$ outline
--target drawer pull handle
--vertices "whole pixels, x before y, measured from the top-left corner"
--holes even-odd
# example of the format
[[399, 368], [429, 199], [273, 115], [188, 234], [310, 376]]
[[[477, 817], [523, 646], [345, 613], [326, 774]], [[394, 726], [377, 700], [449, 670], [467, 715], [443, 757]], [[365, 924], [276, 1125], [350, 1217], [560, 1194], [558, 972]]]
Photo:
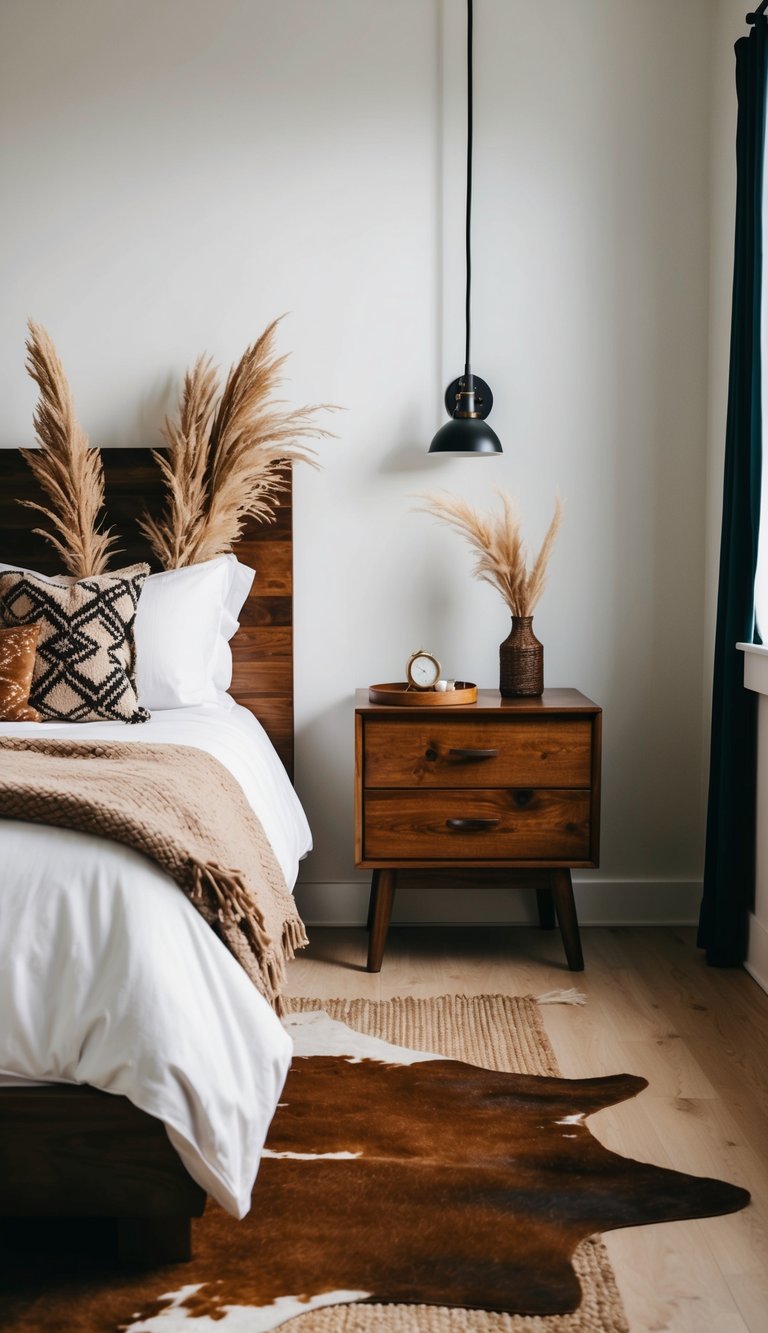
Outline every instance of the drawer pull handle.
[[448, 753], [450, 758], [472, 761], [476, 761], [494, 758], [498, 755], [498, 749], [464, 748], [456, 747], [449, 749]]
[[480, 831], [489, 829], [497, 826], [500, 822], [500, 818], [450, 818], [446, 820], [447, 827], [459, 831]]
[[513, 798], [516, 805], [520, 807], [523, 807], [529, 804], [533, 798], [534, 792], [529, 789], [523, 789], [515, 792]]

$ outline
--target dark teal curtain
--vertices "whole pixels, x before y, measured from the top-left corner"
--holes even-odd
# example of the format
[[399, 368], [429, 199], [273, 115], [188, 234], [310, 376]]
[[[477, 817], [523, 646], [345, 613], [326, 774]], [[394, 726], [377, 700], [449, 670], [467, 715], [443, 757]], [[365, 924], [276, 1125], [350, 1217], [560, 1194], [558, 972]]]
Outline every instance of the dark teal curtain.
[[712, 966], [736, 966], [746, 958], [748, 917], [754, 898], [756, 743], [756, 696], [743, 686], [743, 654], [735, 649], [736, 642], [754, 640], [754, 581], [757, 557], [761, 478], [761, 321], [763, 169], [768, 34], [766, 20], [760, 16], [749, 36], [736, 42], [736, 83], [738, 103], [736, 224], [722, 530], [717, 613], [704, 888], [698, 940]]

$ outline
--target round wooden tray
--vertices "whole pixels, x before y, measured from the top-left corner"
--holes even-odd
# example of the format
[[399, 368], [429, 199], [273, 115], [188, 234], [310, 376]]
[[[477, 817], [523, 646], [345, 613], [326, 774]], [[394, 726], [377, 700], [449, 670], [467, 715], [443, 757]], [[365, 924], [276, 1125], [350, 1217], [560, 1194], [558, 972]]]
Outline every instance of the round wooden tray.
[[456, 681], [455, 689], [450, 691], [418, 690], [409, 687], [407, 682], [386, 683], [369, 686], [369, 702], [382, 705], [422, 707], [471, 704], [477, 702], [477, 686], [470, 682]]

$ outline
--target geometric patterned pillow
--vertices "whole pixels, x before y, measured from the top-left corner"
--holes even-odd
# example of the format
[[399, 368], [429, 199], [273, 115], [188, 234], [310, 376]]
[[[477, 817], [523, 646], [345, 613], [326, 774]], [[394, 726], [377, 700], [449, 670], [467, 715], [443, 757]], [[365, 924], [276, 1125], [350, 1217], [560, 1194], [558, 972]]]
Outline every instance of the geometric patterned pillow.
[[22, 569], [0, 571], [0, 623], [10, 627], [38, 623], [40, 632], [29, 702], [44, 717], [78, 722], [109, 719], [132, 723], [143, 722], [150, 716], [146, 709], [139, 706], [136, 692], [134, 626], [139, 595], [149, 571], [148, 565], [136, 565], [113, 574], [105, 574], [76, 581], [65, 576], [52, 578]]

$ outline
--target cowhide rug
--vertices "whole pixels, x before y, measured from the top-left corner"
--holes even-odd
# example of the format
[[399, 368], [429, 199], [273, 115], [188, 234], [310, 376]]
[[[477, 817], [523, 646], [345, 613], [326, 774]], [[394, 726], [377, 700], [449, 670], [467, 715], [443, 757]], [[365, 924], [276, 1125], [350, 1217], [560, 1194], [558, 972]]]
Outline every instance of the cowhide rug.
[[363, 1301], [430, 1304], [529, 1314], [561, 1313], [575, 1309], [582, 1295], [570, 1260], [578, 1242], [593, 1233], [619, 1227], [732, 1212], [745, 1206], [750, 1195], [742, 1188], [633, 1161], [607, 1150], [592, 1136], [585, 1120], [593, 1111], [637, 1095], [647, 1082], [632, 1075], [580, 1080], [496, 1072], [394, 1045], [359, 1033], [315, 1010], [284, 1019], [295, 1041], [295, 1058], [268, 1139], [248, 1218], [237, 1224], [226, 1218], [228, 1243], [217, 1251], [216, 1268], [185, 1283], [182, 1265], [172, 1271], [181, 1281], [146, 1302], [147, 1274], [141, 1284], [143, 1302], [124, 1306], [121, 1322], [102, 1326], [137, 1333], [267, 1333], [297, 1315], [326, 1305]]

